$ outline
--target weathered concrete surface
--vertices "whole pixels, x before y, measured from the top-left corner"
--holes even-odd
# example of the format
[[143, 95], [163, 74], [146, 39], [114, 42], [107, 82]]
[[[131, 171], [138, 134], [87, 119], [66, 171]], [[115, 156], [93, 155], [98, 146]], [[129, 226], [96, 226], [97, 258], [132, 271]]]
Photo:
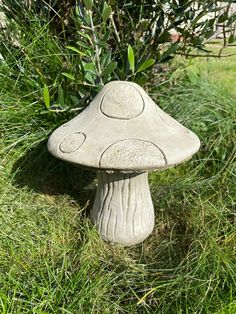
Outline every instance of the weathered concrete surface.
[[104, 86], [91, 103], [84, 111], [72, 120], [55, 130], [48, 141], [48, 148], [51, 153], [58, 158], [85, 167], [92, 168], [98, 171], [98, 186], [96, 198], [91, 214], [91, 218], [98, 230], [102, 238], [113, 243], [118, 243], [124, 245], [133, 245], [141, 242], [152, 232], [154, 225], [154, 211], [149, 190], [147, 178], [147, 171], [172, 167], [189, 159], [197, 152], [200, 146], [200, 142], [197, 136], [160, 109], [140, 86], [134, 83], [125, 81], [113, 81]]

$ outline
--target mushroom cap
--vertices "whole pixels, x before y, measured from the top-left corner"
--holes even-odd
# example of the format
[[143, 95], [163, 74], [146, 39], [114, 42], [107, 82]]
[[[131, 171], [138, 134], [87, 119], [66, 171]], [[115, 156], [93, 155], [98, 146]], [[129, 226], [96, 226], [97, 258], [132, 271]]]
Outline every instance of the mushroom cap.
[[159, 108], [141, 87], [135, 83], [124, 81], [112, 81], [105, 85], [86, 109], [72, 120], [58, 128], [53, 132], [48, 141], [48, 149], [51, 154], [58, 158], [81, 166], [103, 170], [108, 170], [128, 172], [133, 171], [144, 171], [171, 167], [189, 159], [199, 150], [200, 144], [199, 138], [192, 132], [179, 123]]

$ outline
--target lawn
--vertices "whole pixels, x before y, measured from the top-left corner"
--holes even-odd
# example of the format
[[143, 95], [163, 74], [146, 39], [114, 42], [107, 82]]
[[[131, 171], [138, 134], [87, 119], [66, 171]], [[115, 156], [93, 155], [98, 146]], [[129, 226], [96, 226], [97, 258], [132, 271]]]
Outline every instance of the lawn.
[[[236, 73], [236, 46], [230, 46], [222, 50], [220, 58], [214, 58], [210, 57], [206, 58], [198, 58], [194, 60], [190, 61], [189, 66], [190, 64], [190, 69], [199, 74], [199, 72], [206, 77], [209, 81], [215, 85], [221, 90], [222, 94], [226, 94], [234, 98], [236, 97], [235, 81]], [[222, 45], [222, 42], [219, 42], [219, 44], [211, 43], [207, 45], [207, 49], [213, 52], [214, 55], [218, 55], [221, 50], [220, 45]]]
[[94, 174], [55, 159], [47, 152], [46, 141], [51, 131], [71, 117], [64, 113], [45, 112], [43, 103], [28, 95], [38, 86], [33, 86], [34, 78], [27, 78], [28, 90], [23, 89], [25, 85], [23, 73], [16, 79], [10, 75], [14, 69], [2, 62], [0, 70], [0, 82], [2, 89], [0, 96], [0, 240], [0, 313], [70, 314], [85, 313], [219, 313], [236, 313], [236, 277], [235, 146], [236, 93], [235, 89], [236, 57], [228, 57], [221, 60], [201, 58], [185, 62], [160, 86], [154, 81], [159, 77], [153, 77], [154, 83], [143, 86], [159, 106], [197, 134], [201, 141], [201, 149], [191, 160], [172, 169], [151, 173], [149, 177], [156, 218], [155, 228], [151, 236], [141, 245], [130, 248], [112, 246], [101, 241], [89, 219], [89, 212], [95, 195], [96, 181]]

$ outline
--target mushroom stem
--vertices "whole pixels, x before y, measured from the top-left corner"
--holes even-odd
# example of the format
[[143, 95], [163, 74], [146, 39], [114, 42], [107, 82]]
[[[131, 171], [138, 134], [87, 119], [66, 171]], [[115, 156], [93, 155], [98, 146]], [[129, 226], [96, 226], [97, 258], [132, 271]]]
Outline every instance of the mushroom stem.
[[91, 219], [95, 224], [102, 238], [113, 243], [118, 243], [127, 246], [139, 243], [146, 239], [152, 231], [154, 226], [154, 211], [148, 183], [148, 172], [141, 173], [136, 172], [128, 173], [115, 172], [111, 173], [103, 171], [97, 172], [98, 180], [98, 186], [94, 204], [91, 213]]

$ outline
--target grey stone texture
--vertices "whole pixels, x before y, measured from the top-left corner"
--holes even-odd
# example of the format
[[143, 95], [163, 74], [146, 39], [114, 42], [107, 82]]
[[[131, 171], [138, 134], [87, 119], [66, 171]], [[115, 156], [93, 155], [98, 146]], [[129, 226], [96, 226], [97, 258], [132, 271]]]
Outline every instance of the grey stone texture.
[[149, 190], [147, 178], [147, 171], [169, 168], [188, 160], [199, 150], [200, 142], [197, 136], [159, 108], [141, 87], [133, 82], [123, 81], [114, 81], [105, 85], [86, 109], [72, 120], [55, 130], [49, 138], [48, 145], [49, 152], [56, 157], [83, 167], [92, 168], [98, 172], [98, 187], [95, 201], [91, 214], [91, 218], [103, 239], [113, 243], [118, 243], [126, 246], [140, 243], [152, 232], [154, 225], [154, 211]]

